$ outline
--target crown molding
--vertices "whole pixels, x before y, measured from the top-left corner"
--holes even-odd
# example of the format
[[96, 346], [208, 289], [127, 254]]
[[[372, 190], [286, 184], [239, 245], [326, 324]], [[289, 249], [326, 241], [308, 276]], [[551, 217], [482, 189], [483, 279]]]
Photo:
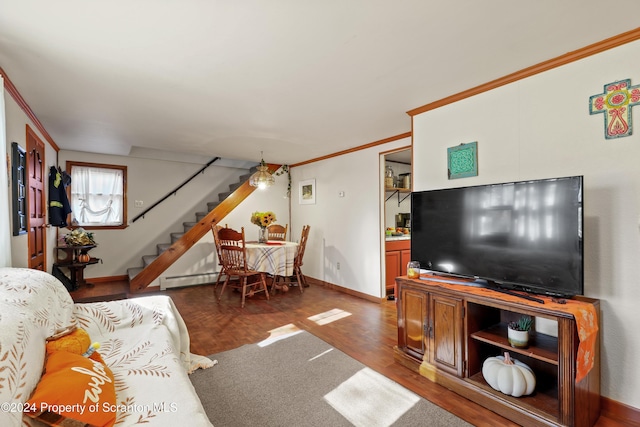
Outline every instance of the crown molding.
[[60, 149], [35, 114], [26, 101], [21, 95], [4, 70], [0, 66], [0, 74], [4, 80], [4, 88], [12, 97], [32, 122], [34, 126], [38, 129], [46, 141], [58, 152]]
[[303, 165], [323, 160], [366, 149], [383, 144], [394, 141], [406, 138], [411, 137], [412, 133], [410, 132], [406, 132], [401, 134], [380, 140], [341, 151], [312, 159], [290, 165], [290, 167], [302, 166]]
[[411, 110], [406, 113], [413, 117], [414, 116], [477, 95], [534, 75], [568, 64], [605, 51], [640, 39], [640, 27], [635, 29], [596, 43], [537, 64], [489, 82], [436, 101]]

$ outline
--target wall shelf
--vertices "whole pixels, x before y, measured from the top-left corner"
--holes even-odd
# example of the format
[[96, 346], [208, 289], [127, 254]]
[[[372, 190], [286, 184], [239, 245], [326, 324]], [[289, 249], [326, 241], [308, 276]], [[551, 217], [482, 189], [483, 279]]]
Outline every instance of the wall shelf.
[[[397, 194], [398, 198], [398, 206], [407, 198], [411, 195], [411, 189], [403, 188], [399, 188], [387, 187], [386, 189], [385, 187], [385, 192], [390, 194], [386, 197], [385, 202], [389, 201], [391, 198]], [[404, 197], [400, 196], [404, 194]]]

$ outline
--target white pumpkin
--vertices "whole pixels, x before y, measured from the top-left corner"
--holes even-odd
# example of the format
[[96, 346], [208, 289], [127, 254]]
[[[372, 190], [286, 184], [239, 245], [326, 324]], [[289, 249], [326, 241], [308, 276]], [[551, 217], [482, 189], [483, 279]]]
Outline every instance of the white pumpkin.
[[511, 359], [510, 354], [506, 351], [503, 356], [490, 357], [485, 360], [483, 364], [482, 373], [488, 384], [494, 389], [511, 396], [518, 397], [531, 394], [534, 391], [536, 383], [536, 378], [531, 368], [525, 364], [515, 359]]

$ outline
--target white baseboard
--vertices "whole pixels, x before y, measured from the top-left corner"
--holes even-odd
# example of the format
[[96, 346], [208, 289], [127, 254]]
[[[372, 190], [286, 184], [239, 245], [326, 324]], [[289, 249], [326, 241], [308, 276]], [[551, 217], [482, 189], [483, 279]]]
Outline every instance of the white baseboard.
[[204, 284], [213, 283], [217, 280], [218, 272], [211, 273], [207, 273], [190, 275], [167, 277], [160, 277], [160, 289], [164, 290], [172, 288], [192, 286], [202, 285]]

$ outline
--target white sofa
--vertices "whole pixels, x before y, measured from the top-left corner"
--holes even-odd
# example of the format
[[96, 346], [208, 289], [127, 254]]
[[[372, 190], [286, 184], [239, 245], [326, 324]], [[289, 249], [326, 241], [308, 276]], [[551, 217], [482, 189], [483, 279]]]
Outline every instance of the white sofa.
[[13, 268], [0, 268], [0, 426], [45, 425], [22, 414], [23, 405], [30, 397], [41, 379], [45, 358], [45, 344], [48, 337], [73, 325], [83, 328], [88, 332], [92, 340], [101, 344], [99, 353], [113, 373], [117, 408], [115, 425], [120, 427], [141, 424], [156, 426], [212, 426], [187, 375], [194, 369], [211, 367], [213, 362], [207, 358], [191, 354], [189, 350], [189, 338], [185, 323], [170, 298], [166, 296], [148, 296], [118, 301], [74, 304], [65, 287], [54, 276], [36, 270]]

